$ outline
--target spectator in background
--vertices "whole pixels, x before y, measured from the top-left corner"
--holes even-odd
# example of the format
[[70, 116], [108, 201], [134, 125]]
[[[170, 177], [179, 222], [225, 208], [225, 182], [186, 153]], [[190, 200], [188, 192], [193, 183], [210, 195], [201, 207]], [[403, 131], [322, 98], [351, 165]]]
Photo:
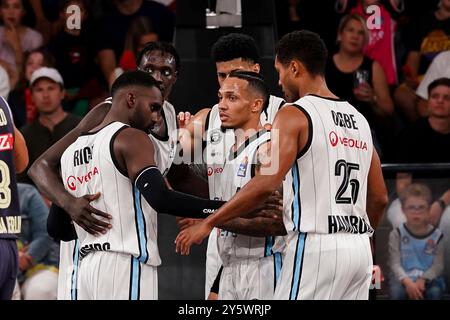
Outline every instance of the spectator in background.
[[25, 18], [30, 25], [35, 25], [36, 29], [42, 34], [44, 39], [44, 43], [47, 43], [52, 36], [55, 32], [57, 28], [58, 10], [58, 4], [60, 0], [29, 0], [28, 8], [30, 9]]
[[[364, 54], [379, 63], [383, 69], [386, 76], [387, 83], [391, 86], [397, 86], [397, 70], [394, 40], [394, 36], [396, 29], [396, 21], [391, 13], [386, 8], [381, 0], [360, 0], [357, 6], [351, 10], [351, 13], [355, 13], [363, 17], [367, 23], [371, 22], [375, 22], [375, 25], [370, 24], [369, 29], [369, 40], [364, 49]], [[375, 4], [380, 10], [380, 19], [373, 21], [373, 12], [367, 12], [367, 8]], [[401, 12], [402, 9], [400, 4], [404, 3], [400, 0], [394, 0], [390, 2], [391, 7], [394, 11]]]
[[125, 42], [126, 34], [131, 23], [136, 17], [145, 16], [151, 20], [156, 33], [161, 41], [170, 42], [173, 40], [174, 26], [174, 15], [167, 7], [154, 1], [134, 0], [128, 0], [122, 1], [118, 0], [114, 0], [115, 9], [99, 21], [97, 28], [96, 41], [98, 53], [98, 60], [106, 82], [111, 79], [111, 75], [117, 67], [120, 58], [125, 48]]
[[386, 128], [387, 120], [392, 114], [394, 109], [389, 90], [383, 70], [380, 64], [364, 55], [363, 49], [368, 40], [368, 32], [365, 22], [359, 15], [353, 14], [349, 14], [342, 18], [338, 28], [338, 35], [337, 39], [339, 51], [331, 57], [326, 67], [326, 78], [328, 86], [334, 93], [342, 99], [346, 100], [365, 116], [371, 126], [375, 131], [377, 139], [382, 142], [387, 141], [390, 137], [391, 131]]
[[0, 26], [0, 58], [9, 64], [14, 70], [22, 70], [24, 59], [24, 52], [32, 50], [41, 46], [43, 42], [42, 37], [40, 33], [26, 26], [22, 25], [22, 18], [25, 13], [22, 0], [1, 0], [0, 11], [4, 26]]
[[19, 258], [19, 267], [20, 273], [18, 278], [20, 286], [21, 296], [23, 300], [56, 300], [58, 272], [59, 248], [58, 244], [51, 239], [47, 232], [47, 219], [49, 210], [41, 196], [35, 187], [27, 184], [18, 183], [18, 188], [19, 198], [22, 220], [22, 230], [18, 240]]
[[427, 186], [420, 184], [411, 184], [400, 195], [401, 206], [406, 218], [406, 223], [391, 231], [389, 238], [389, 263], [392, 274], [390, 281], [390, 287], [391, 299], [412, 299], [416, 300], [429, 299], [441, 299], [445, 289], [445, 282], [442, 276], [444, 265], [444, 250], [441, 231], [429, 223], [430, 217], [431, 191]]
[[38, 115], [38, 111], [31, 97], [31, 91], [29, 85], [31, 77], [34, 71], [44, 66], [49, 67], [54, 67], [55, 63], [55, 60], [51, 53], [44, 49], [40, 48], [31, 51], [26, 55], [24, 69], [21, 73], [21, 78], [15, 88], [10, 93], [8, 100], [16, 123], [18, 127], [21, 127], [27, 123], [30, 123], [36, 119]]
[[10, 90], [10, 84], [9, 77], [6, 70], [0, 65], [0, 97], [5, 98], [3, 99], [7, 100]]
[[[428, 87], [428, 110], [429, 116], [418, 120], [415, 124], [405, 129], [401, 132], [397, 142], [398, 152], [396, 162], [403, 163], [450, 163], [450, 153], [445, 151], [450, 145], [450, 78], [441, 78], [432, 82]], [[434, 192], [440, 200], [432, 204], [430, 212], [431, 218], [430, 222], [437, 227], [446, 209], [450, 203], [450, 187], [447, 180], [441, 185], [434, 184]], [[405, 218], [400, 209], [400, 203], [395, 199], [387, 211], [387, 217], [393, 227], [397, 227], [405, 222]], [[413, 176], [411, 173], [401, 172], [397, 174], [396, 187], [397, 194], [400, 195], [412, 182]], [[448, 229], [450, 235], [450, 224], [447, 226], [441, 224], [441, 229], [446, 233]], [[425, 177], [433, 177], [429, 172]], [[415, 175], [414, 178], [420, 178], [420, 175]]]
[[[24, 126], [21, 130], [27, 143], [29, 149], [30, 165], [47, 149], [71, 130], [78, 124], [81, 118], [63, 111], [62, 103], [65, 93], [63, 80], [59, 72], [53, 68], [43, 67], [34, 71], [31, 77], [30, 84], [32, 98], [38, 110], [39, 114], [38, 118], [31, 123]], [[25, 173], [17, 177], [20, 182], [33, 183]]]
[[417, 105], [418, 110], [426, 110], [424, 111], [420, 111], [421, 114], [427, 114], [428, 112], [426, 111], [428, 104], [428, 92], [427, 90], [430, 83], [439, 78], [450, 78], [450, 50], [439, 53], [439, 54], [435, 57], [426, 72], [416, 91], [416, 94], [418, 98]]
[[[60, 19], [62, 28], [50, 41], [48, 47], [56, 59], [56, 68], [61, 74], [65, 82], [65, 86], [67, 97], [64, 106], [66, 110], [70, 110], [73, 113], [82, 116], [86, 114], [89, 108], [89, 100], [90, 100], [102, 95], [102, 90], [97, 79], [102, 74], [95, 63], [95, 53], [93, 46], [92, 28], [89, 17], [89, 9], [87, 0], [62, 0], [60, 3]], [[69, 29], [65, 21], [68, 19], [67, 8], [72, 5], [76, 5], [80, 8], [81, 16], [81, 29]]]
[[407, 120], [411, 122], [415, 121], [420, 117], [426, 117], [427, 108], [417, 109], [417, 99], [415, 92], [425, 72], [437, 54], [450, 49], [450, 0], [441, 0], [438, 9], [423, 16], [422, 19], [413, 24], [409, 32], [409, 51], [403, 71], [405, 78], [403, 84], [397, 88], [394, 97], [397, 105], [402, 111]]
[[110, 87], [117, 77], [125, 71], [135, 70], [137, 66], [136, 62], [139, 52], [144, 48], [146, 43], [153, 42], [157, 42], [159, 38], [153, 27], [151, 20], [145, 16], [141, 16], [134, 19], [128, 30], [125, 41], [125, 48], [119, 60], [118, 68], [112, 73], [109, 81]]

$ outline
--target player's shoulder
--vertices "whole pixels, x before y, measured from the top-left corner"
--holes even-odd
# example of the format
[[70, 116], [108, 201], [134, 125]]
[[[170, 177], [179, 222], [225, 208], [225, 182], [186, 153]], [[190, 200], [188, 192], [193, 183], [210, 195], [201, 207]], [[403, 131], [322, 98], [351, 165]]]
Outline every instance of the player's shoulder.
[[272, 106], [278, 106], [276, 107], [280, 108], [287, 102], [282, 98], [277, 96], [271, 95], [269, 97], [269, 105]]

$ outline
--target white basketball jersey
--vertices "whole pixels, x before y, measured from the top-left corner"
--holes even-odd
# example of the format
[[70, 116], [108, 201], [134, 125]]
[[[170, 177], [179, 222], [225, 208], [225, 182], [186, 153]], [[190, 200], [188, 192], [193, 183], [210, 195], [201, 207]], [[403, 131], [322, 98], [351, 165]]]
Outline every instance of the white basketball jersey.
[[355, 108], [345, 101], [308, 95], [293, 103], [307, 116], [309, 124], [309, 139], [307, 144], [298, 156], [293, 166], [286, 176], [284, 183], [284, 221], [286, 230], [304, 233], [320, 233], [324, 234], [341, 232], [362, 234], [367, 233], [373, 233], [366, 211], [366, 204], [368, 176], [372, 157], [373, 147], [370, 128], [366, 120]]
[[105, 234], [94, 236], [89, 234], [77, 225], [75, 227], [80, 243], [80, 260], [91, 251], [111, 251], [130, 254], [144, 264], [158, 266], [161, 262], [157, 246], [157, 214], [140, 194], [128, 177], [118, 166], [113, 154], [113, 142], [115, 137], [120, 131], [128, 126], [119, 122], [114, 122], [97, 131], [82, 135], [71, 145], [65, 151], [61, 159], [61, 170], [63, 182], [67, 191], [75, 197], [101, 192], [101, 197], [90, 204], [97, 209], [112, 215], [112, 228]]
[[[207, 167], [209, 194], [211, 200], [218, 200], [222, 199], [220, 181], [221, 181], [220, 177], [223, 171], [223, 164], [225, 163], [228, 153], [235, 141], [234, 133], [233, 130], [223, 130], [221, 127], [221, 122], [219, 114], [219, 108], [217, 104], [211, 108], [211, 110], [207, 117], [205, 125], [206, 143], [205, 156]], [[272, 124], [276, 114], [280, 107], [284, 105], [285, 101], [281, 98], [270, 95], [268, 107], [261, 114], [261, 125]]]
[[[221, 194], [226, 201], [232, 198], [255, 174], [256, 154], [259, 146], [270, 141], [270, 132], [264, 129], [249, 138], [235, 150], [230, 150], [221, 177]], [[222, 229], [217, 240], [219, 254], [223, 262], [224, 266], [236, 261], [263, 257], [272, 255], [272, 247], [274, 243], [273, 237], [252, 237], [239, 234], [235, 234]]]
[[178, 142], [177, 121], [176, 113], [174, 107], [168, 102], [164, 100], [163, 109], [163, 117], [165, 122], [166, 130], [166, 136], [161, 137], [156, 134], [152, 132], [149, 136], [153, 143], [155, 147], [155, 163], [157, 163], [161, 173], [165, 176], [169, 170], [174, 160], [176, 152]]

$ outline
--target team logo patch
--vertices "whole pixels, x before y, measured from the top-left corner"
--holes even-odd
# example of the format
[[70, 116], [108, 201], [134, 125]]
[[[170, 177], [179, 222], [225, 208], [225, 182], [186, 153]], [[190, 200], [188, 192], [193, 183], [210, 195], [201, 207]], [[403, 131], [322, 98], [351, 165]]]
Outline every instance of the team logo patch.
[[211, 131], [210, 136], [210, 142], [213, 144], [217, 144], [221, 142], [222, 138], [222, 133], [220, 129], [215, 129]]
[[244, 177], [246, 176], [246, 174], [248, 163], [248, 158], [246, 155], [243, 160], [239, 166], [238, 173], [237, 171], [237, 176]]
[[434, 239], [428, 239], [426, 243], [425, 251], [425, 254], [429, 254], [430, 255], [434, 254], [435, 249], [436, 247], [436, 243], [432, 240]]

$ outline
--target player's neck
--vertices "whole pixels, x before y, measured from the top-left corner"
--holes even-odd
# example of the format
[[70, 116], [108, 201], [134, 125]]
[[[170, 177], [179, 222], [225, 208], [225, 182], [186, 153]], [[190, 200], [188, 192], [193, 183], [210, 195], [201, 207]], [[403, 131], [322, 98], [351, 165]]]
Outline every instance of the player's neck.
[[123, 112], [120, 110], [116, 110], [114, 103], [110, 110], [107, 114], [102, 122], [97, 128], [101, 128], [110, 123], [115, 122], [120, 122], [129, 125], [130, 123], [128, 114]]
[[258, 123], [257, 121], [249, 122], [239, 128], [234, 129], [235, 139], [235, 146], [238, 147], [257, 132], [263, 128], [258, 119]]
[[335, 98], [333, 99], [339, 98], [333, 94], [328, 88], [324, 78], [323, 76], [316, 76], [314, 77], [310, 77], [302, 84], [300, 84], [299, 89], [299, 96], [302, 97], [312, 94], [315, 95], [328, 98]]

